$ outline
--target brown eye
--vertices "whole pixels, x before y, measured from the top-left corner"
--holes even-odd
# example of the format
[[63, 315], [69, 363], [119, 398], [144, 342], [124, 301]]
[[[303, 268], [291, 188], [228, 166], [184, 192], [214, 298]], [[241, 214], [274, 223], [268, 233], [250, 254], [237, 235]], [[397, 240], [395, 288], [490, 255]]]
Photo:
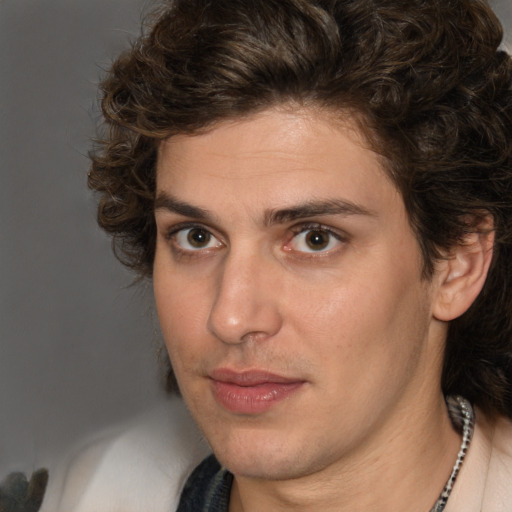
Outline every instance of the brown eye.
[[171, 236], [174, 242], [179, 248], [185, 251], [201, 251], [201, 250], [217, 248], [223, 245], [210, 231], [202, 227], [198, 226], [199, 227], [188, 227], [180, 229]]
[[199, 228], [195, 228], [189, 230], [187, 234], [187, 240], [190, 245], [195, 248], [203, 248], [208, 245], [211, 239], [211, 234], [203, 229]]
[[315, 251], [319, 251], [325, 249], [329, 245], [330, 239], [330, 235], [324, 231], [318, 230], [312, 230], [305, 234], [305, 242], [309, 248]]
[[289, 246], [290, 249], [296, 252], [305, 253], [321, 253], [329, 251], [338, 247], [342, 242], [341, 237], [335, 232], [330, 229], [319, 226], [306, 226], [294, 236]]

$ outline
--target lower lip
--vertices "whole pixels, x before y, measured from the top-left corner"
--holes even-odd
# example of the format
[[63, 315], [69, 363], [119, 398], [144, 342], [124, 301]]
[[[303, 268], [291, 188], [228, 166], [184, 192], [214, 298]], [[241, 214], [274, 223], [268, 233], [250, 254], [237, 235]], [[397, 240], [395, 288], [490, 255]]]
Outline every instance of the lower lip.
[[214, 396], [217, 402], [223, 407], [231, 412], [242, 414], [257, 414], [262, 413], [268, 410], [277, 403], [288, 398], [298, 390], [303, 384], [303, 382], [278, 383], [269, 382], [248, 386], [241, 386], [227, 382], [212, 380], [212, 387]]

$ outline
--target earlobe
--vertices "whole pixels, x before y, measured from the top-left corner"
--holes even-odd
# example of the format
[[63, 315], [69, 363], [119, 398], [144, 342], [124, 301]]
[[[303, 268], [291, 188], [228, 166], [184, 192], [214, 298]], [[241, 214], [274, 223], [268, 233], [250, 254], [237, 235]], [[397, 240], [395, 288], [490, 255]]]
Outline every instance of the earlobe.
[[436, 299], [433, 305], [433, 314], [436, 319], [443, 321], [450, 321], [462, 315], [472, 304], [482, 289], [486, 280], [493, 254], [494, 234], [492, 227], [492, 221], [488, 215], [479, 227], [479, 231], [468, 234], [461, 243], [451, 249], [445, 260], [441, 263], [438, 275], [439, 283]]

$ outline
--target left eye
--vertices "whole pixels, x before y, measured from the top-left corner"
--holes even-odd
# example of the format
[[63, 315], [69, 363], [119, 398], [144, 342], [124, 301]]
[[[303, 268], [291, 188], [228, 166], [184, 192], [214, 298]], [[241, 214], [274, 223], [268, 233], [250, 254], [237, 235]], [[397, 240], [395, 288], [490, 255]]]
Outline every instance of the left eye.
[[190, 251], [195, 251], [220, 247], [222, 244], [211, 232], [201, 227], [191, 227], [182, 229], [174, 233], [173, 237], [176, 244], [182, 249]]
[[340, 238], [334, 233], [326, 229], [318, 227], [305, 229], [294, 236], [291, 243], [292, 250], [310, 253], [330, 251], [341, 243]]

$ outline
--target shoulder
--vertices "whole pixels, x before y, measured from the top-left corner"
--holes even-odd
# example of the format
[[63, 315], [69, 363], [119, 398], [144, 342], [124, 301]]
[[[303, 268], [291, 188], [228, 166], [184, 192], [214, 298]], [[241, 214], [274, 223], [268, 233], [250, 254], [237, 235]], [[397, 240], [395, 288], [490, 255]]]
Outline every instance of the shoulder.
[[55, 476], [50, 475], [50, 484], [41, 512], [126, 512], [167, 511], [175, 509], [181, 490], [187, 477], [200, 460], [209, 452], [209, 448], [196, 428], [181, 400], [174, 398], [148, 413], [99, 435], [81, 447]]
[[476, 420], [474, 434], [465, 460], [446, 508], [446, 512], [456, 512], [460, 510], [467, 512], [509, 512], [512, 508], [512, 423], [510, 419], [502, 417], [491, 419], [477, 409], [475, 413]]
[[505, 512], [512, 510], [512, 420], [501, 417], [496, 420], [492, 426], [491, 436], [491, 450], [489, 459], [489, 471], [487, 477], [487, 486], [485, 494], [483, 510]]

